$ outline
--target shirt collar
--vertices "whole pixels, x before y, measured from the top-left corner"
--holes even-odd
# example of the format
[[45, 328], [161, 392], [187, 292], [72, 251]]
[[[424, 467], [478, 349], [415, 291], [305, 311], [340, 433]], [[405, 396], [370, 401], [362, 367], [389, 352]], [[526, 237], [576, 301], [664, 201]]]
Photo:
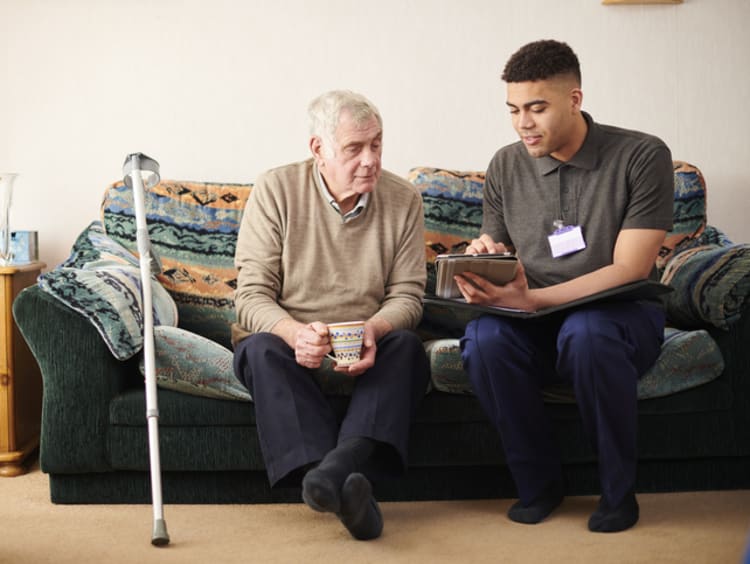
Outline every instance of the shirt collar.
[[345, 223], [359, 216], [366, 208], [369, 201], [370, 193], [365, 193], [360, 195], [354, 208], [345, 214], [341, 214], [340, 206], [339, 205], [328, 189], [325, 181], [318, 167], [315, 165], [319, 187], [321, 194], [334, 209], [342, 215], [342, 221]]
[[557, 170], [563, 164], [584, 169], [591, 170], [595, 168], [599, 153], [602, 133], [599, 127], [588, 113], [581, 111], [587, 125], [587, 134], [581, 147], [571, 159], [564, 163], [548, 155], [537, 159], [537, 166], [538, 170], [541, 175], [546, 175]]

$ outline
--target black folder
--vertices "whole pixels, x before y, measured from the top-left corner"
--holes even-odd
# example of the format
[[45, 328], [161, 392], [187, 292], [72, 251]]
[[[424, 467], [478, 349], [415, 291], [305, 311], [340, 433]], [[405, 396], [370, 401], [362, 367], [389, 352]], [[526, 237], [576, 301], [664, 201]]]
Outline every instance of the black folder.
[[442, 298], [432, 295], [426, 295], [423, 301], [425, 306], [434, 305], [444, 307], [454, 307], [473, 310], [478, 313], [485, 313], [520, 318], [535, 318], [574, 308], [597, 301], [624, 301], [653, 300], [673, 291], [673, 287], [651, 280], [640, 280], [634, 282], [618, 286], [563, 304], [546, 308], [533, 312], [522, 311], [515, 309], [466, 303], [463, 298]]

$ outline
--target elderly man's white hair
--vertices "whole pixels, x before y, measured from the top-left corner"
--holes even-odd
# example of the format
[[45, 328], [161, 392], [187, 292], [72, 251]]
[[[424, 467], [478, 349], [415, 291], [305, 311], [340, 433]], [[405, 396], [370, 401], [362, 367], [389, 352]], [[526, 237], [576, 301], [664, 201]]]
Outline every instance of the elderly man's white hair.
[[327, 157], [332, 157], [335, 144], [335, 134], [342, 112], [347, 110], [356, 124], [360, 125], [375, 117], [382, 130], [382, 119], [377, 108], [368, 99], [361, 95], [347, 90], [335, 90], [323, 94], [312, 101], [308, 108], [310, 123], [310, 132], [311, 136], [320, 138], [323, 146], [323, 150]]

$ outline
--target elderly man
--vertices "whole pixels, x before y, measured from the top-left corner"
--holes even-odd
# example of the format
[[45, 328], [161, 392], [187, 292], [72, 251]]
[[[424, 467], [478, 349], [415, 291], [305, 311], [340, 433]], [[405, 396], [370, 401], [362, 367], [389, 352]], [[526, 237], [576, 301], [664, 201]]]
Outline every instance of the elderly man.
[[[371, 479], [401, 473], [406, 467], [410, 420], [426, 388], [429, 370], [423, 346], [413, 330], [420, 319], [425, 281], [423, 214], [420, 193], [408, 182], [381, 168], [383, 133], [381, 114], [365, 97], [348, 91], [332, 91], [319, 97], [310, 104], [311, 135], [309, 145], [313, 158], [268, 171], [259, 177], [248, 201], [237, 242], [236, 263], [239, 273], [236, 295], [235, 372], [253, 395], [259, 439], [271, 485], [297, 483], [302, 477], [302, 498], [313, 510], [335, 513], [353, 537], [364, 540], [379, 537], [383, 527], [381, 512], [372, 494]], [[366, 320], [360, 362], [335, 369], [351, 378], [354, 388], [343, 420], [339, 422], [314, 375], [331, 349], [327, 326], [331, 322]]]

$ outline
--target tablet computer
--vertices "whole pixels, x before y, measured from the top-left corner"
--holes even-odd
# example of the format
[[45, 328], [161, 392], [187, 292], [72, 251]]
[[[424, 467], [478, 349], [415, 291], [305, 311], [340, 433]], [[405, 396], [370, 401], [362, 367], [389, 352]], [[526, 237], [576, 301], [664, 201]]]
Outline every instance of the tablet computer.
[[502, 253], [500, 254], [443, 254], [436, 257], [435, 262], [437, 271], [436, 278], [436, 295], [441, 298], [453, 298], [462, 296], [453, 277], [467, 271], [478, 274], [494, 284], [501, 285], [510, 281], [515, 277], [518, 263], [517, 257], [511, 253]]

